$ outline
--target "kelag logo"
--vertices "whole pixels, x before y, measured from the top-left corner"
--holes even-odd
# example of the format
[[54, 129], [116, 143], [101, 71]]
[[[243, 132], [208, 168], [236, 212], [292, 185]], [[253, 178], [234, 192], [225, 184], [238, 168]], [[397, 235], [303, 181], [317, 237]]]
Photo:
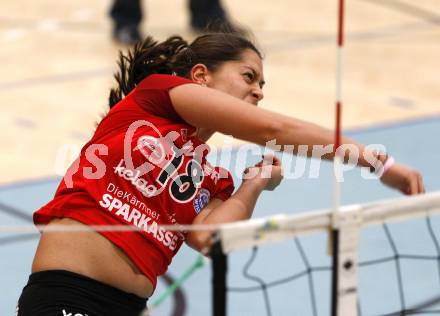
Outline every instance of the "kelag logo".
[[71, 313], [67, 313], [65, 310], [65, 309], [62, 310], [63, 316], [88, 316], [88, 314], [84, 314], [78, 313], [75, 314]]

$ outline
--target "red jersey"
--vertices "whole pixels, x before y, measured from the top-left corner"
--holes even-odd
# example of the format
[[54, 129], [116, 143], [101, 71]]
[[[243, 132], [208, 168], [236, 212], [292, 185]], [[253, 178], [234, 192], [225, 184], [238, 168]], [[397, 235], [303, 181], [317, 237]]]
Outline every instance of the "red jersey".
[[137, 226], [142, 231], [130, 232], [99, 232], [123, 250], [155, 286], [158, 276], [163, 274], [185, 239], [186, 233], [166, 230], [160, 225], [190, 224], [211, 198], [228, 199], [234, 190], [232, 178], [229, 172], [217, 167], [212, 167], [206, 159], [209, 149], [208, 145], [192, 135], [196, 129], [184, 121], [173, 108], [168, 92], [172, 88], [192, 81], [176, 76], [155, 74], [146, 78], [127, 96], [112, 108], [106, 117], [100, 122], [93, 137], [82, 149], [80, 155], [67, 172], [51, 201], [34, 214], [34, 224], [47, 224], [55, 217], [65, 217], [74, 219], [89, 225], [117, 225], [124, 224]]

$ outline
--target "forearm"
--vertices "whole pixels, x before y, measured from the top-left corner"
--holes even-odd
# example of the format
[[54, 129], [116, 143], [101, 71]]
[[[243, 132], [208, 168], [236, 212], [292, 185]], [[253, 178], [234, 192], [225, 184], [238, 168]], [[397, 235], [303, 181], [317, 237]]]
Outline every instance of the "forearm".
[[215, 224], [232, 222], [247, 219], [251, 217], [256, 204], [256, 202], [263, 189], [251, 184], [250, 182], [244, 181], [238, 189], [232, 196], [210, 212], [203, 220], [203, 224]]
[[[293, 154], [303, 154], [309, 157], [322, 158], [328, 160], [333, 160], [336, 151], [335, 144], [335, 131], [307, 122], [292, 118], [285, 117], [280, 115], [278, 118], [281, 123], [279, 129], [273, 137], [277, 145], [282, 145], [281, 150], [293, 150]], [[375, 157], [372, 151], [366, 149], [364, 145], [359, 143], [352, 139], [342, 136], [340, 140], [340, 146], [345, 144], [344, 157], [344, 162], [349, 161], [350, 153], [352, 156], [353, 162], [360, 166], [370, 167], [375, 160]], [[286, 147], [286, 145], [293, 145], [293, 147]]]
[[[245, 180], [235, 193], [227, 200], [220, 203], [210, 211], [206, 212], [206, 216], [204, 216], [205, 211], [199, 214], [194, 221], [193, 224], [220, 224], [243, 220], [250, 218], [253, 212], [257, 199], [263, 189], [250, 183]], [[206, 231], [195, 231], [188, 234], [187, 242], [194, 248], [201, 251], [210, 243], [210, 239], [212, 232]]]

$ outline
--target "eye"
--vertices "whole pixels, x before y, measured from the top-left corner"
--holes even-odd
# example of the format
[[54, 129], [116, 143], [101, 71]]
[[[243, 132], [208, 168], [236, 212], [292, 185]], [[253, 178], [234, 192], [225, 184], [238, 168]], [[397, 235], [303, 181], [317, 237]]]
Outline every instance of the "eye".
[[247, 72], [242, 75], [245, 77], [247, 81], [252, 82], [254, 79], [254, 74], [251, 72]]

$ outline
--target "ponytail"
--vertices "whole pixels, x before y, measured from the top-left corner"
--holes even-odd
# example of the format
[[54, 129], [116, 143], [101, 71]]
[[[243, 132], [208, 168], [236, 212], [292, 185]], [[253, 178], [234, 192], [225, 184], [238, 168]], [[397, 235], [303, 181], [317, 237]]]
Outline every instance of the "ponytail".
[[[124, 55], [120, 51], [118, 63], [119, 70], [114, 76], [118, 86], [111, 89], [109, 97], [109, 103], [110, 109], [127, 95], [146, 77], [152, 74], [172, 74], [181, 65], [174, 65], [177, 59], [176, 57], [189, 54], [182, 54], [183, 51], [188, 50], [188, 43], [179, 36], [174, 36], [159, 44], [150, 36], [143, 41], [138, 43]], [[178, 63], [184, 65], [188, 66], [186, 60]]]

